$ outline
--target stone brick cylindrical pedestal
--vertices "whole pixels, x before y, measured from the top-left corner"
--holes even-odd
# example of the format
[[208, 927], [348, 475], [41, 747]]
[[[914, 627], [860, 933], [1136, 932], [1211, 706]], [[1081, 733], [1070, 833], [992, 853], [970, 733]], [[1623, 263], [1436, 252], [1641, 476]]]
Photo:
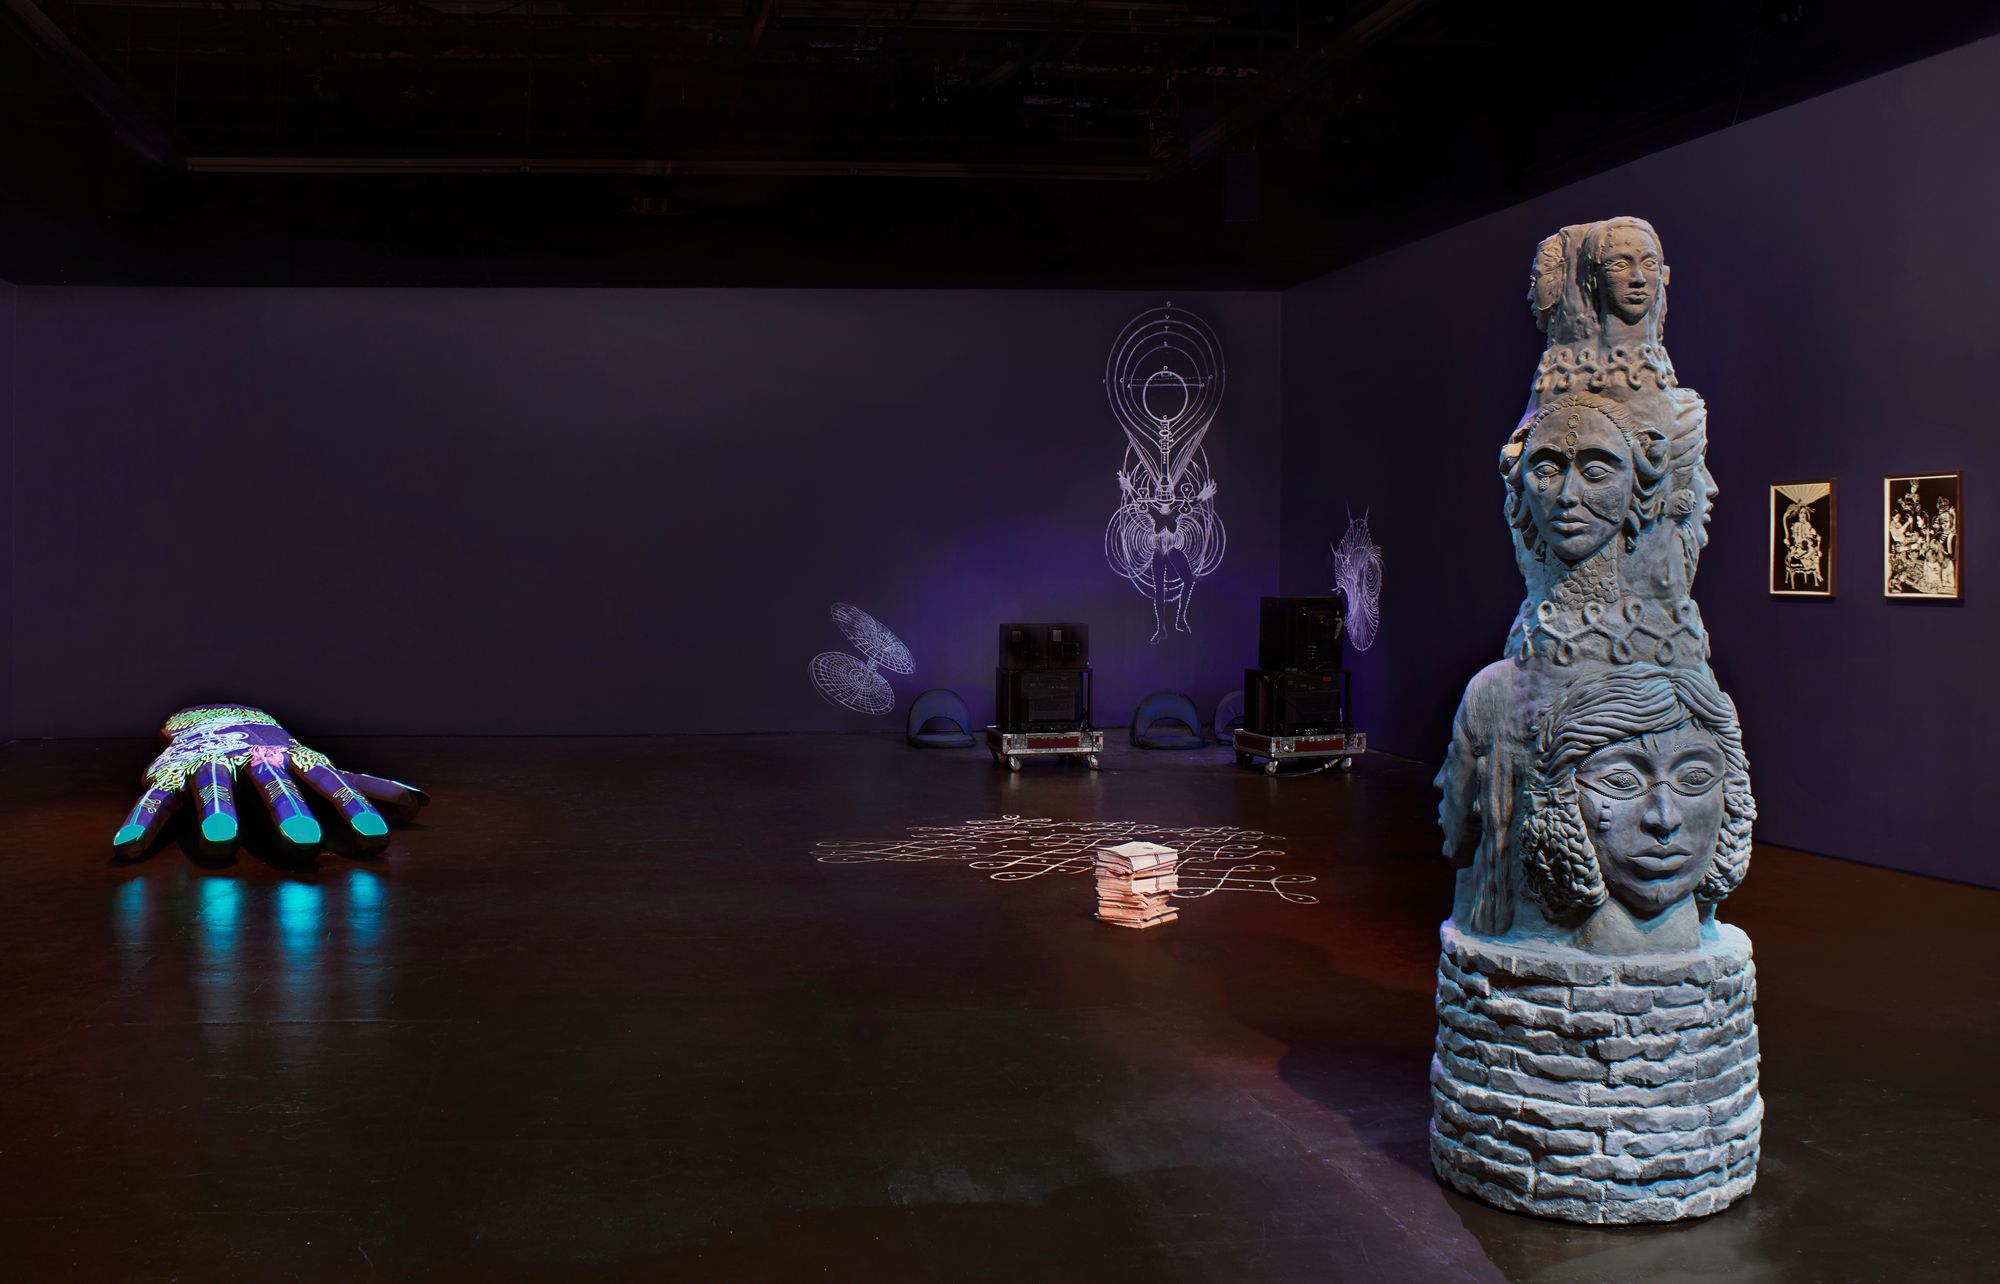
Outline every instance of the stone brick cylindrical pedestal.
[[1561, 947], [1472, 937], [1445, 923], [1437, 989], [1438, 1035], [1432, 1069], [1432, 1161], [1442, 1179], [1460, 1192], [1502, 1208], [1578, 1223], [1656, 1223], [1702, 1216], [1725, 1208], [1750, 1190], [1755, 1180], [1762, 1115], [1750, 940], [1737, 928], [1720, 924], [1695, 953], [1610, 958]]

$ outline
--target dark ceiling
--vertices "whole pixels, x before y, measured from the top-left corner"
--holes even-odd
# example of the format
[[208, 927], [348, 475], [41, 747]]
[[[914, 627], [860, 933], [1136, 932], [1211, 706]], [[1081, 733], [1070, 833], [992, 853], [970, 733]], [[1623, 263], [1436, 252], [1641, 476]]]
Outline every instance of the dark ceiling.
[[2000, 3], [1785, 0], [1550, 6], [1474, 0], [1362, 0], [1352, 3], [1053, 2], [533, 0], [0, 0], [0, 277], [20, 283], [1045, 285], [1280, 286], [1624, 160], [1999, 30]]

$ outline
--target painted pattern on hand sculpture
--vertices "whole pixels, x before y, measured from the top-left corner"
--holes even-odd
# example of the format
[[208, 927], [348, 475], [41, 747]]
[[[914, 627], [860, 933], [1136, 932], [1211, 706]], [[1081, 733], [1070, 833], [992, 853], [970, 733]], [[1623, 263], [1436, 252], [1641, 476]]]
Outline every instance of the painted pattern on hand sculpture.
[[235, 849], [240, 832], [235, 786], [244, 779], [253, 784], [273, 817], [281, 841], [296, 849], [314, 851], [323, 839], [321, 828], [299, 785], [322, 798], [349, 826], [362, 850], [378, 850], [388, 842], [389, 830], [383, 813], [399, 820], [411, 820], [428, 800], [421, 791], [399, 782], [335, 769], [325, 755], [301, 745], [268, 713], [244, 706], [208, 705], [181, 710], [161, 727], [166, 744], [144, 773], [145, 790], [112, 840], [115, 853], [130, 859], [146, 852], [169, 816], [187, 801], [196, 805], [196, 845], [209, 854], [226, 854]]

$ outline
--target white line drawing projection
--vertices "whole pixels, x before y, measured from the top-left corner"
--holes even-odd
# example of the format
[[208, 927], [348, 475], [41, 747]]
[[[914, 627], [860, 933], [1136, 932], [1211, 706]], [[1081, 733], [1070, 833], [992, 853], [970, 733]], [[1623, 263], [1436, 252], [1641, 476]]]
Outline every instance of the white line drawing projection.
[[1004, 815], [998, 818], [975, 819], [948, 826], [912, 826], [906, 838], [882, 841], [827, 841], [816, 844], [817, 860], [831, 865], [949, 861], [987, 872], [992, 881], [1016, 882], [1052, 875], [1081, 875], [1092, 871], [1096, 849], [1137, 840], [1172, 847], [1179, 852], [1177, 899], [1201, 899], [1219, 892], [1247, 892], [1273, 895], [1290, 904], [1318, 904], [1318, 897], [1297, 889], [1317, 881], [1314, 875], [1280, 873], [1270, 861], [1287, 853], [1270, 845], [1281, 837], [1231, 826], [1169, 827], [1128, 820], [1072, 821]]
[[893, 688], [872, 666], [845, 652], [825, 652], [813, 656], [809, 666], [813, 683], [823, 698], [832, 703], [863, 714], [880, 715], [893, 711], [896, 702]]
[[1345, 595], [1347, 602], [1346, 626], [1348, 638], [1358, 652], [1372, 647], [1378, 629], [1384, 560], [1381, 548], [1373, 542], [1366, 511], [1361, 519], [1353, 519], [1350, 510], [1348, 527], [1341, 541], [1333, 547], [1334, 587]]
[[1227, 378], [1222, 353], [1212, 329], [1197, 315], [1169, 304], [1142, 313], [1126, 325], [1111, 349], [1104, 378], [1107, 397], [1128, 444], [1117, 478], [1121, 500], [1105, 531], [1107, 564], [1153, 603], [1155, 627], [1151, 640], [1156, 645], [1168, 630], [1190, 633], [1187, 616], [1195, 584], [1221, 564], [1226, 546], [1226, 531], [1212, 501], [1217, 490], [1202, 443], [1216, 416]]
[[899, 674], [908, 675], [915, 671], [915, 661], [905, 644], [881, 622], [865, 611], [846, 603], [835, 603], [830, 610], [831, 617], [853, 646], [873, 663]]
[[899, 674], [913, 674], [916, 664], [907, 647], [896, 635], [868, 612], [846, 603], [834, 603], [830, 611], [831, 618], [864, 659], [844, 652], [830, 651], [817, 654], [809, 661], [809, 674], [816, 691], [830, 703], [867, 715], [883, 715], [895, 710], [895, 691], [878, 670], [883, 667]]

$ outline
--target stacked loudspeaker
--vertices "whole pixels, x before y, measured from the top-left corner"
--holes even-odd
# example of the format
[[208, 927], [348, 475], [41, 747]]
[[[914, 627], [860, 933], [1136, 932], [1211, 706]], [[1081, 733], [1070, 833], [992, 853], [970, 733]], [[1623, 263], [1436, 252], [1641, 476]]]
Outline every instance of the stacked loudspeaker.
[[1002, 624], [999, 630], [999, 666], [996, 672], [996, 718], [1002, 732], [1071, 731], [1088, 727], [1091, 713], [1088, 626], [1076, 623], [1047, 623], [1043, 624]]
[[1343, 596], [1263, 597], [1260, 604], [1259, 667], [1244, 671], [1245, 729], [1265, 737], [1342, 731], [1348, 728], [1348, 676], [1341, 666], [1346, 603]]

